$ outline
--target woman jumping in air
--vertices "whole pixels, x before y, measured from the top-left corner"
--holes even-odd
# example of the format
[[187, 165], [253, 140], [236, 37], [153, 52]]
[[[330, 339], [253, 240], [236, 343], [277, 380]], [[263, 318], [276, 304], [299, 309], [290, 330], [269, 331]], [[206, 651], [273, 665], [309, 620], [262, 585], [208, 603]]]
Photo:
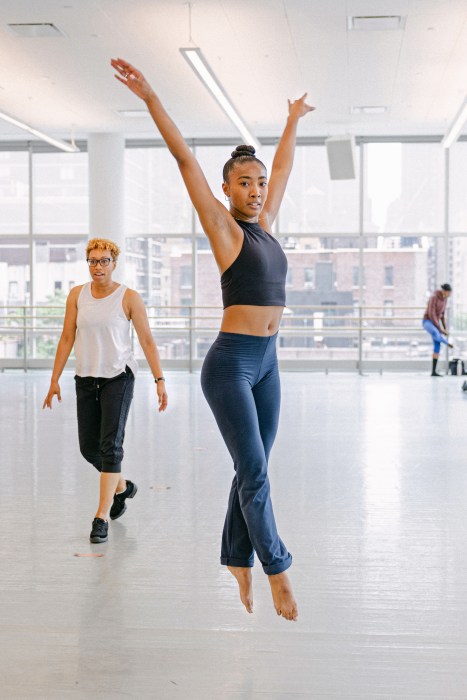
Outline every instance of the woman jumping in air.
[[288, 118], [274, 158], [270, 180], [262, 162], [256, 158], [254, 149], [249, 146], [238, 146], [224, 167], [222, 188], [229, 203], [229, 212], [213, 194], [195, 157], [153, 90], [140, 71], [122, 59], [111, 60], [118, 80], [144, 101], [156, 125], [177, 163], [192, 201], [209, 241], [220, 272], [224, 311], [220, 333], [206, 356], [202, 371], [202, 388], [234, 463], [235, 474], [230, 493], [221, 546], [221, 563], [227, 566], [239, 584], [240, 597], [247, 611], [253, 612], [252, 569], [255, 551], [268, 577], [276, 613], [289, 620], [297, 620], [298, 609], [286, 571], [291, 566], [292, 557], [277, 532], [271, 500], [267, 470], [269, 455], [277, 432], [280, 402], [280, 387], [276, 351], [277, 333], [285, 304], [286, 258], [279, 243], [272, 234], [272, 226], [278, 212], [292, 167], [298, 121], [314, 108], [305, 103], [306, 94], [290, 104]]

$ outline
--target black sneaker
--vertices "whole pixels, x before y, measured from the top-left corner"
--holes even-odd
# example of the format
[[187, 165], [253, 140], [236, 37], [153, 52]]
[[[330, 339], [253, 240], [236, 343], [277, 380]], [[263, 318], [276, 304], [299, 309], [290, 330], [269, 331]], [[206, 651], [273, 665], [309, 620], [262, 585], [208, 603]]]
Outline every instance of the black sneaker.
[[128, 498], [133, 498], [136, 494], [138, 489], [137, 485], [129, 480], [126, 481], [127, 486], [124, 492], [119, 494], [115, 494], [112, 506], [110, 510], [110, 518], [114, 520], [122, 516], [125, 512], [127, 508], [125, 501]]
[[91, 543], [100, 543], [108, 541], [108, 523], [104, 520], [100, 518], [94, 518], [92, 525], [92, 529], [90, 535], [90, 539]]

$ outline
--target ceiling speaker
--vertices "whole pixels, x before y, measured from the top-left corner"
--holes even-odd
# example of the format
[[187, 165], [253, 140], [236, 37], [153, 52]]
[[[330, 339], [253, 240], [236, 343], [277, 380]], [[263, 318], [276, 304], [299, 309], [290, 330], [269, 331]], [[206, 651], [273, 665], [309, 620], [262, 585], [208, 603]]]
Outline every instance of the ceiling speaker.
[[336, 180], [355, 179], [356, 175], [355, 170], [355, 163], [354, 150], [355, 142], [353, 136], [336, 136], [325, 139], [328, 161], [329, 171], [331, 180]]

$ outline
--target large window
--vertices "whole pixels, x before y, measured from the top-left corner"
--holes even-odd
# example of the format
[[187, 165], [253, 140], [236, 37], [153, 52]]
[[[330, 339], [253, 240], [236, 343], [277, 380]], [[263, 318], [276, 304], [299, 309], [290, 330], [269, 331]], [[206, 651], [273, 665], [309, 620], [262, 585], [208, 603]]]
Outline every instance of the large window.
[[87, 153], [48, 153], [33, 155], [33, 234], [86, 234], [88, 230], [88, 162]]
[[[189, 331], [192, 302], [192, 275], [193, 271], [191, 263], [192, 243], [190, 238], [179, 236], [169, 236], [147, 235], [126, 238], [126, 283], [140, 293], [147, 307], [151, 326], [157, 341], [161, 357], [167, 360], [188, 361], [189, 355], [190, 335]], [[140, 348], [135, 342], [135, 347], [138, 359], [144, 357]]]
[[467, 233], [467, 141], [455, 143], [449, 152], [450, 162], [450, 188], [449, 229], [454, 233]]
[[35, 237], [33, 250], [34, 258], [34, 273], [35, 303], [40, 305], [49, 304], [64, 304], [67, 294], [74, 285], [84, 283], [89, 277], [85, 254], [87, 237], [83, 236], [41, 236]]
[[[296, 149], [293, 168], [280, 212], [280, 229], [282, 233], [357, 233], [359, 224], [358, 176], [352, 180], [330, 181], [326, 151], [325, 146], [301, 146]], [[359, 172], [359, 154], [356, 150], [356, 171]]]
[[362, 353], [365, 360], [387, 361], [407, 361], [429, 356], [429, 336], [421, 331], [421, 322], [428, 293], [436, 277], [437, 239], [432, 237], [409, 238], [398, 236], [378, 236], [365, 238], [363, 252], [365, 276], [364, 307], [362, 314], [363, 333], [362, 338]]
[[24, 356], [25, 348], [25, 335], [23, 330], [27, 322], [26, 305], [30, 304], [30, 254], [28, 240], [26, 236], [0, 236], [0, 359], [16, 361]]
[[[439, 143], [398, 141], [371, 142], [367, 139], [356, 147], [357, 178], [338, 182], [330, 180], [325, 144], [299, 143], [290, 180], [274, 229], [288, 258], [287, 301], [280, 338], [280, 356], [283, 363], [320, 363], [392, 362], [409, 363], [429, 357], [429, 339], [420, 326], [427, 297], [444, 282], [451, 283], [454, 291], [448, 305], [448, 320], [456, 347], [461, 354], [467, 344], [467, 140], [456, 143], [447, 157]], [[86, 152], [75, 154], [22, 150], [12, 143], [8, 150], [0, 151], [0, 360], [30, 358], [41, 362], [52, 359], [60, 331], [65, 298], [72, 287], [89, 278], [84, 258], [88, 231], [88, 161]], [[161, 145], [132, 148], [130, 143], [125, 154], [125, 282], [141, 294], [149, 310], [151, 324], [165, 360], [180, 366], [198, 366], [219, 328], [222, 306], [219, 271], [172, 155]], [[222, 190], [222, 169], [235, 145], [196, 145], [192, 145], [214, 194], [227, 207]], [[267, 144], [257, 154], [270, 173], [275, 147]]]
[[125, 218], [127, 235], [187, 233], [192, 230], [192, 209], [187, 192], [175, 161], [166, 148], [128, 148], [125, 154]]
[[[456, 352], [462, 353], [465, 348], [462, 331], [467, 331], [467, 236], [454, 236], [449, 240], [451, 271], [450, 279], [453, 289], [453, 293], [449, 304], [450, 326], [456, 335], [454, 335], [454, 339], [456, 346]], [[461, 340], [463, 344], [460, 348]]]
[[1, 210], [0, 225], [0, 234], [27, 234], [29, 230], [29, 157], [27, 152], [4, 152], [0, 151], [0, 206]]
[[354, 302], [358, 300], [358, 292], [353, 283], [353, 270], [358, 268], [358, 239], [354, 237], [341, 237], [337, 238], [326, 236], [316, 237], [297, 235], [293, 238], [285, 237], [280, 239], [288, 261], [289, 283], [286, 298], [287, 303], [282, 324], [279, 356], [281, 360], [321, 360], [328, 358], [343, 360], [355, 360], [357, 335], [354, 313]]
[[407, 236], [411, 234], [442, 232], [444, 225], [444, 152], [438, 143], [396, 143], [369, 143], [364, 148], [365, 155], [364, 212], [364, 232], [369, 233], [391, 233]]
[[16, 304], [30, 304], [30, 251], [28, 239], [26, 237], [0, 236], [0, 305], [4, 306], [9, 303]]

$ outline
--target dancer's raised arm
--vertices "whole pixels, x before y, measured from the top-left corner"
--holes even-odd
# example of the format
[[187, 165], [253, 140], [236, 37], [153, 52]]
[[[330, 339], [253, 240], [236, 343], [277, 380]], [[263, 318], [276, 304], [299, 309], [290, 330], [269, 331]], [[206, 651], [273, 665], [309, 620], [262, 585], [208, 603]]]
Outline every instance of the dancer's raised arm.
[[296, 142], [296, 132], [299, 119], [316, 108], [305, 103], [307, 92], [302, 97], [294, 101], [288, 101], [289, 112], [285, 128], [278, 145], [273, 162], [269, 180], [268, 197], [260, 216], [259, 220], [266, 230], [271, 231], [272, 224], [276, 218], [286, 187], [292, 169]]
[[192, 202], [199, 216], [203, 228], [210, 240], [214, 255], [219, 266], [223, 270], [231, 260], [233, 251], [238, 244], [239, 231], [232, 217], [221, 202], [215, 197], [210, 188], [199, 164], [175, 123], [170, 117], [156, 94], [141, 72], [125, 60], [119, 58], [111, 60], [112, 67], [117, 71], [116, 78], [125, 85], [136, 95], [145, 102], [151, 115], [167, 146], [176, 160]]

